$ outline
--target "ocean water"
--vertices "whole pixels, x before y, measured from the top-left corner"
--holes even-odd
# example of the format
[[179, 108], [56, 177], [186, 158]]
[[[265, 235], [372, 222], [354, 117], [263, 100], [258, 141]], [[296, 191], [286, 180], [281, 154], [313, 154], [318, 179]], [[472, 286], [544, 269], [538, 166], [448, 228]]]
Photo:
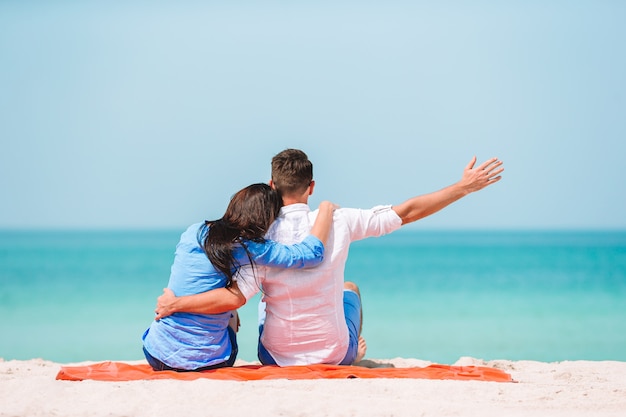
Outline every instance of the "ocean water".
[[[360, 285], [364, 308], [363, 335], [368, 343], [368, 358], [412, 357], [439, 363], [452, 363], [464, 356], [489, 359], [556, 361], [571, 360], [626, 360], [626, 231], [426, 231], [412, 229], [352, 244], [345, 278]], [[142, 359], [141, 336], [153, 318], [156, 298], [167, 283], [176, 243], [181, 231], [0, 231], [0, 359], [42, 358], [63, 363], [85, 361]], [[240, 310], [242, 326], [239, 336], [241, 360], [256, 360], [256, 311], [259, 295]]]

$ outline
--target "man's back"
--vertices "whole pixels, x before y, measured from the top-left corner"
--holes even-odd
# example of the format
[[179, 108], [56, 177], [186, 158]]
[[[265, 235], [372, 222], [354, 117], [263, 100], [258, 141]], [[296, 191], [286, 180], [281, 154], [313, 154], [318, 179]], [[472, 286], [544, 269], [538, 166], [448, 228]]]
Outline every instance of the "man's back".
[[[401, 227], [401, 220], [389, 206], [381, 207], [370, 210], [340, 209], [335, 211], [332, 230], [325, 251], [325, 258], [321, 265], [314, 268], [288, 272], [270, 268], [259, 269], [258, 274], [264, 293], [263, 300], [266, 304], [266, 316], [261, 342], [280, 366], [314, 364], [318, 363], [339, 364], [344, 358], [348, 349], [349, 337], [343, 309], [344, 270], [350, 243], [367, 237], [383, 235]], [[268, 238], [284, 243], [297, 242], [308, 233], [318, 212], [311, 212], [307, 204], [292, 204], [282, 208], [281, 213], [268, 232]]]

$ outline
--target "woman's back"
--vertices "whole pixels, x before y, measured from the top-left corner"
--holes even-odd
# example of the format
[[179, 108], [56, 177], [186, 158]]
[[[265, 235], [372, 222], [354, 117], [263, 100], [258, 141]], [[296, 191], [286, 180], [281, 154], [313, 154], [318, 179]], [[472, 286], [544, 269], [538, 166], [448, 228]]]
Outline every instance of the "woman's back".
[[[230, 357], [232, 350], [227, 328], [231, 313], [209, 315], [185, 313], [179, 313], [153, 322], [144, 335], [144, 347], [151, 353], [157, 354], [160, 360], [172, 368], [188, 369], [209, 366], [225, 361]], [[192, 225], [183, 233], [177, 246], [168, 286], [176, 295], [189, 295], [224, 287], [226, 283], [226, 276], [212, 265], [198, 241], [198, 232], [206, 228], [202, 222]]]
[[[286, 268], [303, 268], [317, 265], [323, 260], [324, 242], [328, 236], [332, 222], [333, 204], [326, 201], [323, 219], [302, 242], [285, 246], [263, 238], [280, 209], [281, 201], [277, 193], [267, 184], [257, 183], [244, 188], [232, 197], [223, 218], [192, 225], [183, 233], [177, 246], [168, 286], [173, 293], [179, 296], [198, 294], [225, 287], [229, 287], [238, 268], [249, 263]], [[228, 327], [231, 312], [216, 314], [177, 313], [153, 322], [143, 336], [145, 357], [154, 369], [194, 370], [233, 365], [236, 354], [236, 333]]]

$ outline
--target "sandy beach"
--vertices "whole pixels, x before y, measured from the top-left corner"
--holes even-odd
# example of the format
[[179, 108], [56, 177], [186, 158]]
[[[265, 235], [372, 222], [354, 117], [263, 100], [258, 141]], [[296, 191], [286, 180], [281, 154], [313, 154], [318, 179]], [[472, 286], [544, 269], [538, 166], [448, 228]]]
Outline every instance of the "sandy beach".
[[[203, 379], [191, 381], [164, 380], [115, 382], [93, 381], [61, 381], [54, 379], [63, 364], [37, 359], [25, 361], [0, 361], [0, 416], [177, 416], [311, 416], [517, 416], [623, 416], [626, 412], [626, 362], [604, 361], [570, 361], [551, 363], [500, 360], [488, 361], [471, 358], [460, 358], [454, 365], [470, 365], [487, 366], [504, 370], [512, 376], [516, 383], [413, 379], [278, 380], [241, 382]], [[389, 363], [396, 367], [422, 367], [431, 363], [415, 359], [396, 358], [388, 360], [370, 360], [370, 367]], [[237, 365], [252, 364], [239, 361]]]

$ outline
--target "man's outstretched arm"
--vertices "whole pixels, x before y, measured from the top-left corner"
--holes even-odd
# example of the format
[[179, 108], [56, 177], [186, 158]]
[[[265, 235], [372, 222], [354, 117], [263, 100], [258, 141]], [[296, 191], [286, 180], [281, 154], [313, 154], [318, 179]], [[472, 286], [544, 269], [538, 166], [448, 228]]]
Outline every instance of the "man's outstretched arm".
[[402, 220], [402, 225], [414, 222], [437, 212], [456, 201], [473, 192], [478, 191], [500, 180], [500, 174], [505, 170], [502, 166], [503, 163], [496, 158], [491, 158], [475, 168], [476, 159], [475, 155], [464, 170], [462, 178], [456, 183], [435, 192], [411, 198], [400, 204], [392, 207]]

